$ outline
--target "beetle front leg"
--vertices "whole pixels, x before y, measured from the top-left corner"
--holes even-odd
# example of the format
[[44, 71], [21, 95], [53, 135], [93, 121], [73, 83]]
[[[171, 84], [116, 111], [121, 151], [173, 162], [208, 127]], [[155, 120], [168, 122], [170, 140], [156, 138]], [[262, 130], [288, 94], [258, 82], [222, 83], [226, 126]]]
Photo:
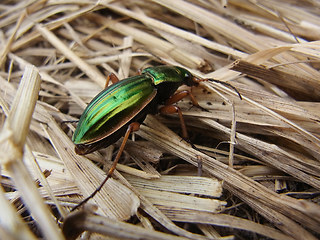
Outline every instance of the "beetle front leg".
[[193, 106], [194, 106], [201, 109], [201, 110], [209, 112], [208, 111], [208, 110], [200, 106], [198, 102], [194, 96], [191, 91], [187, 90], [183, 90], [183, 91], [178, 92], [173, 95], [166, 101], [166, 105], [171, 105], [178, 102], [179, 101], [184, 98], [188, 96], [189, 96], [192, 102]]
[[189, 141], [188, 135], [185, 122], [183, 117], [181, 109], [178, 106], [174, 105], [167, 105], [160, 108], [159, 111], [161, 114], [165, 114], [165, 115], [178, 113], [180, 121], [182, 132], [182, 136], [185, 140]]
[[178, 92], [173, 95], [165, 102], [165, 106], [160, 108], [160, 110], [159, 110], [161, 114], [171, 114], [178, 113], [180, 121], [182, 131], [182, 135], [184, 139], [190, 142], [188, 136], [186, 125], [180, 108], [178, 106], [174, 105], [173, 104], [188, 96], [189, 96], [192, 102], [193, 106], [195, 106], [199, 108], [204, 111], [208, 111], [208, 110], [200, 106], [198, 102], [192, 93], [188, 90], [184, 90], [179, 92]]
[[140, 128], [140, 123], [136, 122], [134, 122], [129, 125], [123, 138], [123, 140], [119, 149], [116, 156], [115, 160], [114, 160], [112, 165], [107, 174], [107, 175], [103, 181], [99, 186], [99, 187], [95, 189], [95, 190], [91, 195], [86, 198], [71, 210], [72, 211], [74, 211], [76, 209], [77, 209], [83, 205], [89, 200], [95, 196], [101, 189], [107, 181], [112, 175], [116, 168], [116, 166], [123, 152], [128, 139], [131, 133], [139, 130]]

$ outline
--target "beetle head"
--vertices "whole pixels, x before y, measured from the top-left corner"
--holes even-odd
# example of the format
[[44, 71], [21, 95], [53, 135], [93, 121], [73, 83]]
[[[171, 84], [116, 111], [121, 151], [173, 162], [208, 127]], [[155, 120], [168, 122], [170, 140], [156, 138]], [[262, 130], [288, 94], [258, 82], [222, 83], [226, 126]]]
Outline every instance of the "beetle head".
[[183, 78], [183, 82], [188, 86], [193, 86], [198, 85], [198, 83], [197, 78], [192, 75], [189, 71], [183, 68], [177, 66], [175, 67], [179, 70], [180, 74]]

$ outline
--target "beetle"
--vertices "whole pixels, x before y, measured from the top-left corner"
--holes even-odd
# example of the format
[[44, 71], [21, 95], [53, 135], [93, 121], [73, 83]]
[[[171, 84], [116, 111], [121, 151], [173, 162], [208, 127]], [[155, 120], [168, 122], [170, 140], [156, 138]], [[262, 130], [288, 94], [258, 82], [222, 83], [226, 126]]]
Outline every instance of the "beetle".
[[[141, 124], [144, 120], [147, 114], [154, 114], [158, 112], [158, 106], [165, 103], [164, 107], [160, 108], [160, 112], [164, 114], [179, 113], [180, 109], [172, 104], [178, 101], [188, 95], [190, 95], [194, 105], [200, 107], [191, 93], [187, 90], [174, 94], [180, 85], [192, 86], [197, 85], [200, 80], [196, 78], [187, 70], [183, 68], [175, 66], [158, 66], [156, 67], [150, 67], [143, 70], [140, 75], [130, 77], [120, 81], [112, 74], [108, 76], [107, 83], [111, 80], [116, 83], [104, 89], [89, 103], [81, 116], [72, 138], [75, 145], [75, 152], [80, 155], [84, 155], [108, 146], [114, 143], [124, 135], [131, 123], [135, 122]], [[187, 138], [187, 134], [184, 128], [185, 123], [182, 123], [183, 138]]]
[[82, 205], [97, 193], [102, 187], [107, 180], [112, 175], [124, 149], [126, 143], [130, 134], [137, 130], [148, 114], [154, 114], [158, 113], [167, 114], [171, 114], [178, 113], [181, 125], [183, 138], [188, 139], [187, 131], [180, 108], [174, 104], [183, 98], [189, 95], [194, 106], [206, 110], [200, 106], [190, 91], [186, 90], [175, 93], [181, 85], [196, 86], [199, 82], [209, 79], [199, 79], [194, 76], [186, 69], [176, 66], [163, 66], [150, 67], [143, 70], [139, 75], [127, 78], [120, 81], [113, 73], [108, 76], [106, 86], [110, 80], [114, 83], [100, 92], [88, 105], [81, 116], [72, 138], [75, 145], [75, 152], [80, 155], [84, 155], [108, 146], [114, 143], [123, 136], [123, 140], [113, 163], [105, 179], [97, 189], [88, 197], [79, 204], [76, 208]]

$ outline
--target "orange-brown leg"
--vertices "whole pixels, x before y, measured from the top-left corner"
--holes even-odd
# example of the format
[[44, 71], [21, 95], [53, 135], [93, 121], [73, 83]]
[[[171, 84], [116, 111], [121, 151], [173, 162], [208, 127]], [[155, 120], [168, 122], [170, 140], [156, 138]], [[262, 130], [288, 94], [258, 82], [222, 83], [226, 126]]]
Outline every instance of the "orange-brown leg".
[[174, 105], [173, 104], [188, 96], [190, 96], [193, 106], [195, 106], [205, 111], [209, 111], [208, 110], [200, 106], [198, 102], [192, 93], [188, 90], [184, 90], [179, 92], [178, 92], [173, 95], [166, 101], [165, 106], [161, 107], [159, 111], [160, 111], [161, 114], [167, 114], [165, 115], [171, 114], [178, 113], [181, 125], [182, 132], [182, 136], [185, 140], [189, 141], [186, 127], [185, 123], [181, 110], [178, 106]]
[[105, 88], [107, 88], [109, 84], [110, 81], [110, 79], [113, 84], [119, 82], [119, 80], [117, 76], [113, 73], [110, 73], [107, 78], [106, 81]]
[[182, 132], [182, 137], [186, 140], [188, 140], [188, 135], [185, 123], [181, 110], [178, 106], [172, 105], [167, 105], [162, 107], [161, 106], [160, 110], [159, 110], [161, 114], [167, 114], [165, 115], [171, 114], [178, 113], [180, 121]]
[[188, 96], [189, 96], [192, 102], [193, 106], [194, 106], [201, 109], [201, 110], [209, 112], [208, 111], [208, 110], [200, 106], [198, 102], [194, 96], [191, 91], [187, 90], [183, 90], [183, 91], [178, 92], [173, 95], [166, 101], [166, 105], [171, 105], [175, 103]]
[[[189, 95], [191, 99], [193, 106], [195, 106], [205, 111], [209, 111], [208, 110], [201, 107], [198, 102], [190, 91], [186, 90], [183, 90], [173, 95], [166, 101], [166, 105], [160, 108], [160, 110], [159, 110], [161, 114], [171, 114], [178, 113], [180, 121], [182, 132], [182, 136], [186, 142], [187, 141], [190, 145], [191, 144], [192, 148], [199, 150], [193, 143], [189, 140], [186, 126], [181, 110], [178, 106], [174, 105], [173, 104], [179, 101], [185, 97]], [[201, 176], [202, 174], [202, 161], [200, 157], [199, 156], [198, 163], [198, 175]]]
[[131, 133], [139, 130], [140, 126], [140, 123], [136, 122], [134, 122], [129, 125], [125, 134], [122, 142], [120, 147], [118, 151], [115, 159], [107, 175], [103, 181], [98, 188], [96, 188], [94, 192], [89, 196], [86, 198], [71, 210], [72, 211], [73, 211], [78, 208], [84, 204], [89, 200], [95, 196], [101, 189], [107, 181], [112, 175], [116, 168], [116, 166], [123, 152], [127, 141]]

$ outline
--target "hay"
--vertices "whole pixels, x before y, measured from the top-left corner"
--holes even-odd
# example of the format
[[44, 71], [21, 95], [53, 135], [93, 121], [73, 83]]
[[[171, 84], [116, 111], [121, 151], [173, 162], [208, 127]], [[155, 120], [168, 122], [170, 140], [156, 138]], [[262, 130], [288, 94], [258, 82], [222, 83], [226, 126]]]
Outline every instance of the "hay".
[[[320, 179], [320, 143], [319, 124], [320, 76], [319, 69], [320, 53], [319, 3], [315, 1], [203, 1], [161, 0], [145, 1], [7, 1], [0, 4], [0, 62], [1, 150], [0, 239], [31, 239], [41, 237], [52, 239], [75, 238], [84, 230], [94, 233], [89, 238], [94, 239], [103, 235], [120, 239], [187, 239], [232, 239], [236, 237], [251, 239], [264, 236], [273, 239], [315, 239], [320, 236], [320, 212], [319, 201]], [[195, 148], [181, 140], [178, 116], [149, 115], [127, 146], [115, 173], [99, 193], [80, 211], [70, 214], [70, 209], [93, 192], [103, 179], [119, 146], [119, 142], [107, 148], [85, 156], [76, 155], [71, 137], [76, 125], [65, 121], [77, 120], [88, 102], [104, 87], [106, 77], [111, 71], [121, 79], [137, 74], [139, 69], [160, 64], [179, 65], [201, 78], [209, 78], [229, 83], [241, 93], [242, 100], [234, 89], [214, 81], [207, 81], [192, 89], [197, 100], [208, 112], [190, 106], [189, 98], [177, 103], [183, 112], [190, 136]]]

